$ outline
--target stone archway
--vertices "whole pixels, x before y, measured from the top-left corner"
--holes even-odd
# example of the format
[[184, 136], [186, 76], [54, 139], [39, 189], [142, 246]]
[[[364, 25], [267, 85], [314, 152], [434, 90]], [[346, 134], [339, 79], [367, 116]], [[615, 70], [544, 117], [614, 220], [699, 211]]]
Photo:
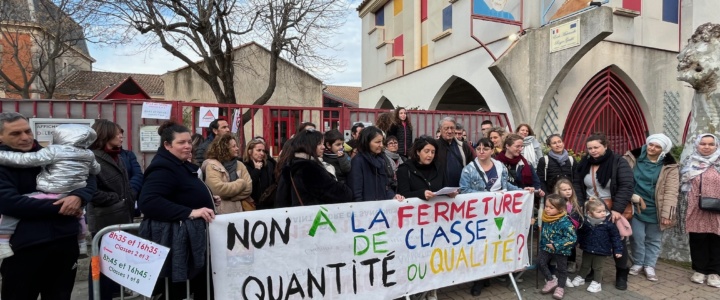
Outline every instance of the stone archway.
[[377, 109], [394, 109], [395, 107], [391, 101], [387, 98], [383, 96], [377, 103], [375, 107]]
[[489, 112], [490, 110], [488, 105], [481, 93], [471, 84], [462, 78], [456, 76], [452, 76], [442, 86], [436, 95], [429, 109], [449, 111], [477, 111], [481, 110]]
[[563, 134], [566, 147], [575, 151], [586, 151], [585, 139], [594, 132], [602, 132], [607, 135], [610, 149], [620, 154], [643, 145], [648, 132], [648, 126], [637, 98], [630, 87], [611, 66], [600, 71], [587, 82], [576, 98], [571, 108], [563, 130]]

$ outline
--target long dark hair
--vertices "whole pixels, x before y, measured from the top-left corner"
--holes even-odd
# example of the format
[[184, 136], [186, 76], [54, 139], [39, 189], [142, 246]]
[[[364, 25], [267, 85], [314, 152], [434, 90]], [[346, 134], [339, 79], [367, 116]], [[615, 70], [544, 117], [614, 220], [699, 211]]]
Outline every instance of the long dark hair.
[[115, 123], [105, 119], [97, 119], [91, 127], [97, 134], [96, 140], [90, 145], [89, 149], [94, 150], [98, 150], [105, 149], [106, 144], [111, 140], [115, 138], [122, 130], [119, 125]]
[[401, 110], [405, 110], [406, 112], [406, 118], [405, 123], [408, 129], [408, 130], [412, 131], [413, 127], [408, 115], [407, 109], [403, 107], [397, 107], [395, 110], [394, 114], [394, 118], [393, 120], [394, 124], [398, 126], [403, 126], [401, 118], [400, 120], [399, 114]]
[[297, 153], [303, 153], [310, 156], [312, 161], [319, 163], [316, 147], [323, 142], [323, 134], [316, 130], [306, 130], [297, 134], [284, 144], [280, 155], [278, 158], [278, 162], [275, 172], [277, 180], [281, 174], [283, 167], [289, 163], [295, 155]]
[[378, 136], [383, 136], [383, 132], [378, 128], [374, 126], [368, 126], [361, 131], [358, 139], [359, 141], [358, 152], [365, 152], [370, 153], [370, 142]]

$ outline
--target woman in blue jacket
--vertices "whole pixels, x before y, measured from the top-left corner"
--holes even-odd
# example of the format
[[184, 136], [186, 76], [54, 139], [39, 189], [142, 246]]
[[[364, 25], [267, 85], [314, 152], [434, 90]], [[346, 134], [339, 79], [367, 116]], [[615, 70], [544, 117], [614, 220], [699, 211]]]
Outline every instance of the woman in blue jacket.
[[400, 200], [405, 198], [401, 195], [397, 195], [390, 187], [390, 178], [387, 173], [386, 162], [383, 156], [383, 141], [384, 137], [381, 130], [373, 126], [369, 126], [362, 130], [359, 137], [358, 154], [351, 160], [351, 171], [349, 175], [348, 181], [353, 193], [353, 201], [360, 201], [386, 200], [394, 198]]

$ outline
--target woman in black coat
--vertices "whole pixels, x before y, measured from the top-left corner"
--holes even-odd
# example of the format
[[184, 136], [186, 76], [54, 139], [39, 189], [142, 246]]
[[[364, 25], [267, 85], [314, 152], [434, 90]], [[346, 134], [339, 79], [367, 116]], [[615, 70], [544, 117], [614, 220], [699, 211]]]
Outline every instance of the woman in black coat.
[[387, 133], [388, 136], [395, 136], [398, 141], [398, 154], [404, 157], [408, 157], [412, 153], [409, 149], [413, 142], [413, 127], [407, 115], [407, 111], [404, 107], [399, 107], [395, 109], [393, 123]]
[[283, 151], [278, 162], [279, 173], [275, 204], [275, 208], [312, 205], [329, 204], [346, 202], [353, 197], [349, 187], [335, 179], [322, 164], [319, 159], [323, 154], [325, 148], [322, 134], [314, 129], [300, 132], [285, 143], [291, 143]]
[[[121, 158], [123, 137], [121, 129], [117, 124], [107, 120], [97, 120], [92, 127], [97, 134], [97, 139], [89, 148], [95, 154], [95, 158], [101, 167], [101, 171], [97, 176], [97, 189], [92, 199], [87, 206], [87, 213], [88, 229], [93, 237], [100, 230], [108, 226], [131, 223], [135, 208], [135, 199], [125, 164]], [[101, 299], [111, 299], [114, 293], [119, 293], [121, 287], [101, 273], [100, 285], [101, 289]], [[89, 285], [91, 295], [93, 286], [91, 279]]]
[[385, 200], [394, 198], [400, 200], [405, 198], [400, 195], [396, 195], [391, 186], [390, 176], [388, 172], [383, 152], [383, 134], [381, 130], [373, 126], [369, 126], [362, 130], [359, 137], [358, 154], [351, 161], [351, 171], [348, 178], [348, 182], [352, 190], [353, 195], [352, 199], [357, 202], [362, 201]]
[[[611, 149], [607, 148], [608, 142], [606, 136], [601, 133], [596, 133], [589, 136], [586, 141], [586, 149], [588, 153], [580, 162], [573, 183], [579, 204], [582, 208], [590, 196], [596, 196], [606, 202], [612, 201], [612, 206], [608, 207], [611, 212], [611, 218], [613, 222], [623, 217], [623, 213], [630, 204], [634, 189], [634, 183], [633, 172], [628, 163], [622, 156], [614, 153]], [[615, 258], [616, 270], [616, 280], [615, 285], [618, 290], [627, 290], [627, 277], [629, 273], [627, 242], [625, 240], [621, 258]]]
[[[190, 280], [190, 288], [194, 295], [194, 299], [207, 299], [206, 269], [205, 236], [206, 224], [215, 218], [214, 199], [207, 187], [198, 177], [198, 167], [190, 162], [192, 148], [190, 131], [184, 126], [168, 121], [160, 126], [158, 130], [162, 143], [145, 173], [145, 180], [138, 203], [140, 209], [144, 216], [140, 230], [140, 236], [171, 248], [167, 261], [159, 277], [172, 277], [169, 289], [171, 299], [181, 299], [186, 293], [186, 280]], [[194, 252], [182, 258], [182, 251], [173, 252], [180, 237], [172, 236], [174, 231], [195, 238], [189, 238], [185, 247], [198, 247], [203, 250]], [[172, 270], [179, 267], [187, 270], [185, 278], [177, 278]], [[164, 293], [164, 278], [159, 279], [155, 291]], [[201, 258], [204, 263], [201, 268], [194, 262]]]
[[274, 170], [276, 169], [276, 161], [265, 152], [266, 146], [263, 140], [255, 138], [248, 143], [243, 158], [243, 162], [250, 175], [252, 182], [252, 191], [251, 198], [255, 201], [257, 209], [264, 209], [273, 208], [273, 201], [268, 201], [260, 202], [261, 196], [272, 185], [276, 182], [274, 174]]
[[553, 192], [556, 183], [559, 179], [566, 178], [572, 182], [577, 171], [578, 165], [575, 161], [574, 157], [570, 156], [561, 137], [557, 134], [552, 134], [546, 139], [546, 143], [550, 150], [546, 156], [538, 158], [539, 160], [536, 171], [541, 183], [541, 189], [544, 191]]
[[[417, 138], [410, 149], [410, 157], [407, 162], [399, 166], [397, 171], [398, 189], [398, 193], [406, 198], [415, 197], [425, 200], [430, 200], [436, 196], [432, 191], [437, 191], [446, 186], [444, 172], [444, 168], [439, 166], [435, 162], [435, 154], [437, 147], [437, 142], [433, 139], [427, 136], [422, 136]], [[458, 193], [448, 195], [454, 198]]]

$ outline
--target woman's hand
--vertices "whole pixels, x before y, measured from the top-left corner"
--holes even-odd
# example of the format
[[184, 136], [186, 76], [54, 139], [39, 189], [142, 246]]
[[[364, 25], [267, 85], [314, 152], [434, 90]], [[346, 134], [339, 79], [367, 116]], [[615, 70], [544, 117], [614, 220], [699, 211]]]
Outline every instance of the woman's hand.
[[259, 161], [253, 161], [254, 163], [255, 168], [257, 169], [261, 169], [263, 166], [263, 162], [261, 161], [257, 162]]
[[614, 224], [618, 219], [623, 218], [622, 214], [619, 213], [615, 211], [611, 211], [611, 220]]
[[398, 201], [404, 201], [405, 199], [405, 197], [399, 194], [396, 194], [394, 198], [395, 199]]
[[615, 254], [615, 258], [621, 258], [622, 256], [622, 254]]
[[429, 190], [425, 190], [424, 194], [425, 198], [425, 200], [429, 200], [434, 197], [436, 196], [433, 192]]
[[540, 190], [537, 191], [537, 192], [540, 197], [544, 197], [546, 195], [544, 191], [540, 189]]
[[669, 225], [671, 224], [671, 220], [666, 218], [662, 218], [661, 223], [663, 225]]
[[221, 200], [220, 196], [217, 195], [213, 195], [213, 198], [215, 206], [218, 207], [221, 205]]
[[533, 194], [535, 191], [536, 190], [532, 187], [527, 187], [525, 188], [524, 189], [524, 190], [529, 191], [530, 194]]
[[190, 219], [203, 218], [206, 222], [210, 223], [215, 218], [215, 214], [213, 210], [208, 208], [201, 208], [197, 209], [193, 209], [189, 217]]
[[448, 194], [446, 195], [451, 198], [455, 198], [459, 193], [460, 192], [456, 191]]

